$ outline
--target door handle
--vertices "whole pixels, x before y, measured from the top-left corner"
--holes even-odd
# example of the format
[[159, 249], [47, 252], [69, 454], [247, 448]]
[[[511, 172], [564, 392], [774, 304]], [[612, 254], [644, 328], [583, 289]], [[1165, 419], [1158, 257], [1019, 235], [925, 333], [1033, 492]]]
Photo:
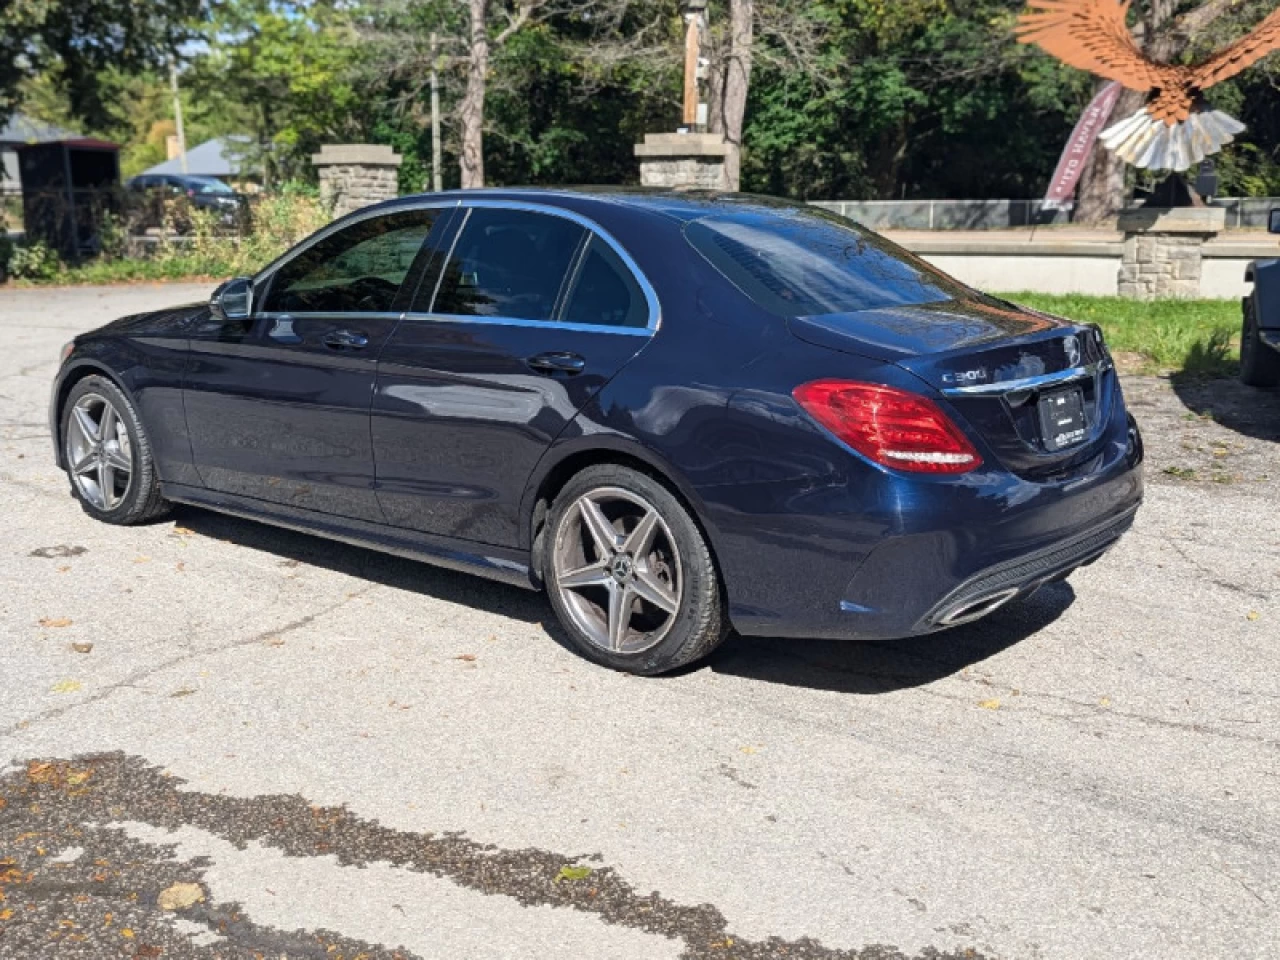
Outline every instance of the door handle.
[[369, 343], [367, 336], [356, 331], [348, 330], [338, 330], [324, 336], [322, 342], [327, 346], [335, 350], [352, 349], [364, 349]]
[[580, 373], [585, 369], [586, 359], [577, 354], [568, 352], [546, 352], [529, 358], [524, 362], [536, 372], [547, 375], [562, 375], [571, 376]]

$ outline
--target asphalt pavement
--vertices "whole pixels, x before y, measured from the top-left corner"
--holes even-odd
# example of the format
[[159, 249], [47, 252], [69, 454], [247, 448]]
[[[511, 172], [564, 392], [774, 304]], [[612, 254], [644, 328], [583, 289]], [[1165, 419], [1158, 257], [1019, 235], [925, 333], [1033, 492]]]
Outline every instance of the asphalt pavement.
[[1102, 561], [981, 622], [922, 639], [871, 644], [733, 638], [708, 664], [674, 677], [644, 680], [609, 673], [572, 656], [540, 595], [310, 537], [186, 508], [149, 527], [100, 526], [80, 510], [52, 462], [45, 403], [62, 342], [117, 315], [206, 296], [210, 287], [140, 287], [0, 291], [0, 793], [0, 957], [527, 958], [926, 958], [1275, 958], [1280, 935], [1280, 395], [1135, 377], [1125, 385], [1149, 437], [1148, 498], [1131, 533]]

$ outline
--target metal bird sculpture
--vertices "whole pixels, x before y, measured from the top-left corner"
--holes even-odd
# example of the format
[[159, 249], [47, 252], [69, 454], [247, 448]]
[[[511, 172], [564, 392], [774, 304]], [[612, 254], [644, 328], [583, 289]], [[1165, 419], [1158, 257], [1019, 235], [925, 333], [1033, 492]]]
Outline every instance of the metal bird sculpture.
[[1271, 13], [1249, 34], [1194, 67], [1160, 63], [1148, 58], [1133, 40], [1125, 19], [1132, 0], [1030, 0], [1028, 10], [1020, 16], [1016, 32], [1019, 42], [1032, 43], [1071, 66], [1091, 72], [1149, 96], [1143, 110], [1101, 132], [1100, 139], [1107, 148], [1137, 168], [1181, 172], [1219, 151], [1246, 127], [1221, 111], [1209, 109], [1202, 91], [1241, 72], [1280, 47], [1280, 7]]

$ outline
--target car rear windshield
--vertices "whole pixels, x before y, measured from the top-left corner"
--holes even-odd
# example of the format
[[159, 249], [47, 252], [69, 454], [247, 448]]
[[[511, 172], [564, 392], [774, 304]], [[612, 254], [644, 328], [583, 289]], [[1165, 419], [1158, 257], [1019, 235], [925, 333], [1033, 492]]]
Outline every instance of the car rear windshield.
[[889, 241], [845, 219], [814, 208], [752, 209], [710, 215], [687, 223], [685, 230], [686, 239], [722, 274], [762, 308], [780, 316], [814, 316], [941, 301], [971, 295], [964, 286]]

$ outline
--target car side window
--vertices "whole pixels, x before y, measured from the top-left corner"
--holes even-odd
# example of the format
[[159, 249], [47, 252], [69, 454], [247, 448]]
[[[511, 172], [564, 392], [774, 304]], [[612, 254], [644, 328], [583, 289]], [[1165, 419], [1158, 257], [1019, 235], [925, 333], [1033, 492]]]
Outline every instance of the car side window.
[[552, 322], [566, 275], [584, 236], [584, 227], [569, 219], [530, 211], [477, 207], [471, 209], [445, 265], [433, 305], [416, 301], [414, 310], [449, 315], [495, 317]]
[[612, 247], [593, 233], [575, 276], [560, 320], [571, 323], [621, 327], [646, 327], [649, 320], [649, 306], [635, 276]]
[[391, 312], [398, 291], [440, 211], [436, 209], [415, 209], [364, 219], [330, 235], [305, 250], [277, 270], [261, 310], [267, 312], [306, 313]]

